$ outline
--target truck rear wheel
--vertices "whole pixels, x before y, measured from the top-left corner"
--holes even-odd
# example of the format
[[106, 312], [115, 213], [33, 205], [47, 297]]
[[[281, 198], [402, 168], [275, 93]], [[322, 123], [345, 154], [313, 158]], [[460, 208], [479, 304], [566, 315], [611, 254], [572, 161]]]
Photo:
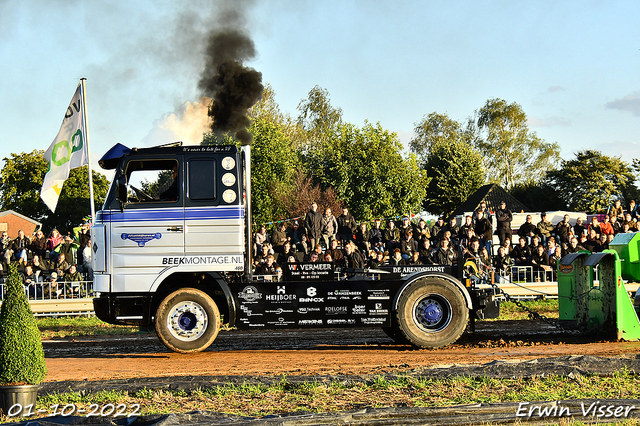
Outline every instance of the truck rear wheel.
[[155, 326], [157, 335], [164, 345], [173, 351], [181, 353], [190, 353], [202, 351], [212, 344], [218, 333], [220, 321], [220, 314], [214, 301], [205, 293], [199, 290], [191, 288], [183, 288], [175, 291], [167, 296], [160, 304], [157, 309]]
[[467, 324], [469, 313], [464, 296], [455, 285], [441, 278], [432, 277], [419, 280], [409, 285], [399, 298], [397, 316], [399, 330], [410, 343], [420, 348], [439, 348], [455, 342], [463, 333]]

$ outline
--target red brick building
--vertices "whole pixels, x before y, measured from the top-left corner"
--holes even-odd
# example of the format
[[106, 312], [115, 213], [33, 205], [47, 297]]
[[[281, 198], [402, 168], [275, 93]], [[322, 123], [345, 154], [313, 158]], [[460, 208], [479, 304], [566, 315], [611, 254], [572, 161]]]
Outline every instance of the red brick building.
[[41, 227], [41, 223], [12, 210], [8, 210], [6, 211], [0, 212], [0, 232], [7, 231], [10, 238], [14, 239], [18, 236], [18, 232], [21, 228], [27, 237], [31, 237], [37, 228]]

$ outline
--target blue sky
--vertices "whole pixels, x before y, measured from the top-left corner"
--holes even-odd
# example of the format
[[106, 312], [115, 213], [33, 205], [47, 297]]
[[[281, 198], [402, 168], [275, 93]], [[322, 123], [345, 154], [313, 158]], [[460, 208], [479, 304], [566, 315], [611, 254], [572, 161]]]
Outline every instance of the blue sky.
[[116, 142], [131, 146], [147, 146], [198, 136], [201, 124], [195, 113], [185, 114], [199, 98], [197, 84], [203, 61], [202, 51], [208, 31], [216, 27], [221, 6], [240, 3], [245, 7], [246, 27], [256, 46], [258, 57], [250, 63], [274, 89], [281, 109], [296, 117], [298, 104], [316, 84], [329, 90], [332, 105], [342, 108], [345, 120], [361, 126], [367, 120], [397, 133], [407, 145], [416, 122], [431, 112], [446, 113], [453, 119], [463, 120], [495, 96], [521, 105], [528, 117], [530, 128], [548, 142], [558, 142], [565, 160], [581, 149], [596, 149], [625, 159], [640, 158], [640, 33], [638, 1], [511, 1], [262, 0], [239, 2], [203, 1], [146, 1], [0, 0], [0, 126], [3, 136], [0, 159], [16, 152], [47, 148], [58, 131], [67, 106], [81, 77], [87, 77], [87, 99], [93, 163]]

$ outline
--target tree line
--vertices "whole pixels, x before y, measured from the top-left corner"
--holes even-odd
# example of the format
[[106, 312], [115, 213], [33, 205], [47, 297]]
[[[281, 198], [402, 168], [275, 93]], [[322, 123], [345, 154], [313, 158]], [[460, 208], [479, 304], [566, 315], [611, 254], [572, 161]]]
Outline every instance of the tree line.
[[[345, 204], [359, 221], [425, 211], [447, 217], [481, 186], [487, 183], [497, 183], [525, 204], [537, 210], [569, 210], [595, 212], [605, 210], [615, 198], [626, 204], [639, 196], [635, 181], [640, 164], [636, 158], [629, 163], [616, 156], [609, 156], [595, 150], [578, 151], [573, 159], [561, 160], [559, 144], [546, 142], [528, 127], [526, 115], [519, 104], [496, 98], [488, 101], [465, 120], [457, 121], [442, 113], [432, 112], [416, 122], [409, 152], [405, 150], [397, 134], [384, 128], [380, 123], [366, 122], [361, 126], [343, 121], [342, 109], [331, 104], [329, 91], [316, 85], [299, 104], [295, 118], [279, 109], [273, 88], [266, 84], [262, 99], [250, 109], [252, 144], [252, 170], [253, 216], [255, 225], [303, 216], [312, 200], [335, 210]], [[11, 209], [42, 222], [46, 230], [56, 226], [65, 230], [75, 225], [89, 213], [87, 167], [74, 169], [64, 185], [56, 214], [51, 213], [40, 199], [39, 193], [47, 166], [39, 149], [30, 153], [13, 154], [4, 160], [0, 185], [0, 210]], [[94, 196], [97, 207], [102, 204], [108, 189], [107, 177], [94, 171]], [[238, 143], [230, 135], [206, 133], [201, 144]]]

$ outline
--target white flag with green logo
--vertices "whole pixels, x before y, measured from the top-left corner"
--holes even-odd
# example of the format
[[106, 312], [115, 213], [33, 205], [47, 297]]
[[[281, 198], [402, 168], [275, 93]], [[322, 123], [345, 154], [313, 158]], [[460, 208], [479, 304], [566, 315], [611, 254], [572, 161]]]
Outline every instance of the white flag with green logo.
[[88, 164], [83, 115], [84, 109], [82, 102], [83, 97], [81, 83], [77, 89], [66, 112], [60, 129], [56, 137], [43, 156], [48, 163], [48, 168], [41, 191], [41, 198], [53, 213], [55, 211], [64, 181], [68, 178], [70, 170]]

